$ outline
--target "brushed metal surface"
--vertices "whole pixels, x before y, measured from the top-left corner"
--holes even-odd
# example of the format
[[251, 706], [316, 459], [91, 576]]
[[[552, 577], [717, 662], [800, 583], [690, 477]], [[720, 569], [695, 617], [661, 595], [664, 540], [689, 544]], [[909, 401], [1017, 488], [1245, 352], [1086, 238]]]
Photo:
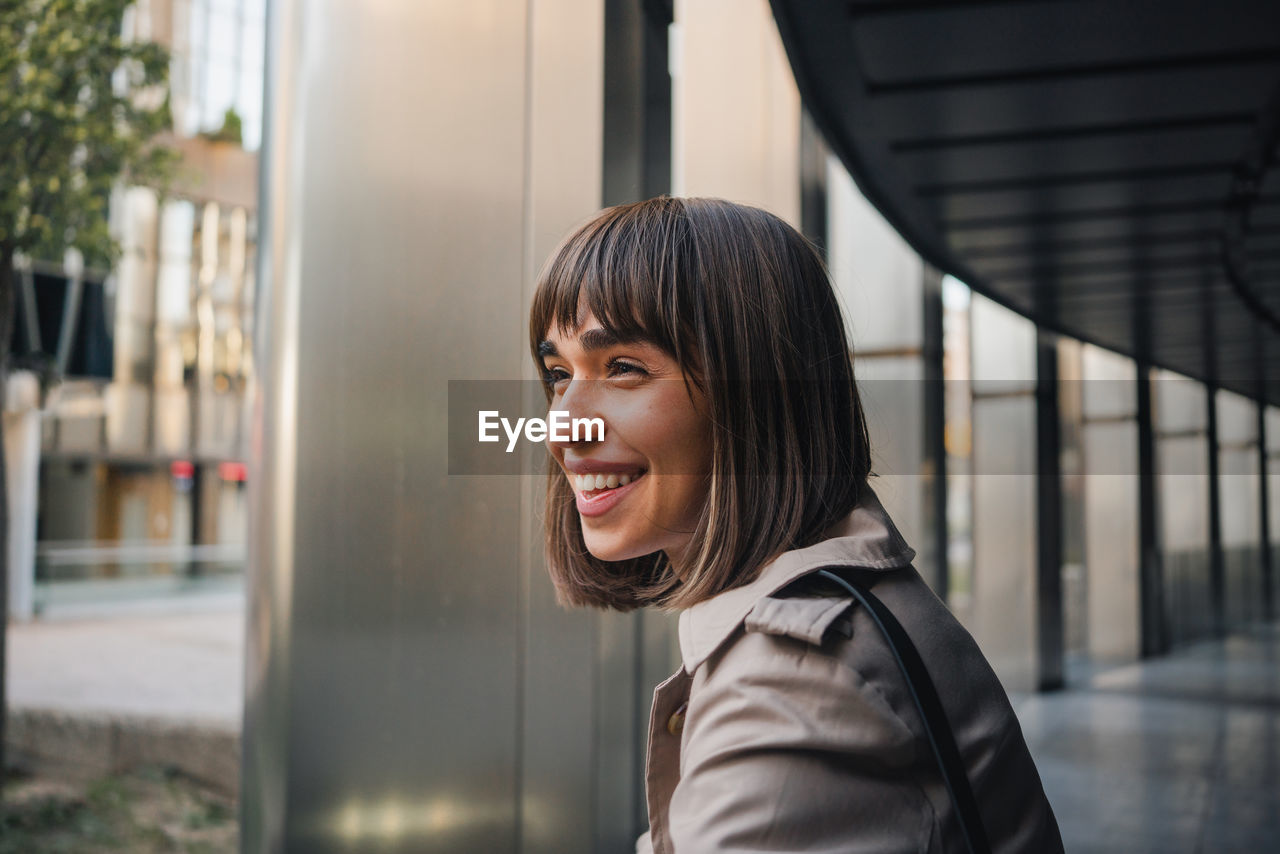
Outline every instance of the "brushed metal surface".
[[[520, 485], [523, 530], [521, 576], [525, 584], [519, 798], [520, 822], [519, 851], [523, 854], [554, 854], [610, 850], [593, 848], [593, 828], [602, 825], [629, 831], [626, 812], [595, 798], [599, 752], [591, 733], [604, 712], [596, 702], [598, 615], [581, 609], [570, 611], [558, 606], [542, 559], [543, 477], [487, 478]], [[530, 3], [526, 165], [522, 294], [518, 309], [512, 304], [512, 334], [522, 349], [536, 272], [566, 232], [600, 206], [604, 111], [603, 2], [554, 1]], [[522, 350], [511, 378], [535, 379], [538, 375]], [[611, 779], [623, 776], [627, 768], [606, 769]], [[623, 672], [630, 673], [631, 662], [622, 663]], [[525, 384], [531, 395], [537, 385]]]
[[605, 816], [596, 804], [598, 689], [604, 678], [633, 678], [598, 660], [594, 615], [562, 612], [555, 604], [541, 561], [537, 478], [448, 476], [446, 430], [447, 380], [531, 378], [524, 333], [532, 276], [557, 238], [600, 203], [600, 4], [479, 2], [460, 4], [286, 0], [270, 9], [255, 357], [260, 368], [254, 419], [242, 830], [245, 851], [589, 851], [593, 825], [628, 826], [630, 803]]
[[672, 41], [673, 116], [672, 187], [676, 195], [715, 196], [766, 208], [799, 228], [800, 222], [800, 97], [768, 3], [733, 0], [675, 0], [675, 37]]

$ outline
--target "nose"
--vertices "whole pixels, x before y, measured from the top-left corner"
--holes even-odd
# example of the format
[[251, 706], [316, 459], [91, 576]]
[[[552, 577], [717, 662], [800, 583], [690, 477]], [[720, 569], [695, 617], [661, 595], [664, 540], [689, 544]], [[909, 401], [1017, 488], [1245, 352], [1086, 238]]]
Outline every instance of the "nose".
[[558, 432], [550, 431], [548, 437], [548, 446], [561, 449], [579, 447], [599, 441], [602, 437], [601, 431], [581, 428], [574, 429], [575, 424], [583, 423], [589, 419], [598, 419], [602, 422], [606, 421], [599, 405], [595, 387], [598, 383], [592, 380], [580, 379], [570, 379], [561, 397], [552, 401], [550, 409], [567, 412], [569, 425]]

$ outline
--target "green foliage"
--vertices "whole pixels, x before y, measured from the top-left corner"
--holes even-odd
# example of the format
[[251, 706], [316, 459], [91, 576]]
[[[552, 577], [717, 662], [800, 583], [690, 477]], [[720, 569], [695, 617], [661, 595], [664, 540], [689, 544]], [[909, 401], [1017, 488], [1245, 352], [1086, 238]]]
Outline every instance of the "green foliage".
[[154, 137], [171, 126], [167, 92], [168, 52], [158, 44], [125, 42], [120, 35], [123, 15], [132, 0], [0, 0], [0, 181], [0, 248], [9, 256], [13, 251], [57, 261], [68, 246], [78, 247], [90, 266], [109, 266], [118, 251], [107, 230], [107, 206], [112, 185], [121, 178], [132, 184], [163, 185], [177, 161], [174, 151], [154, 143]]
[[13, 775], [0, 793], [0, 854], [112, 854], [231, 854], [237, 850], [237, 816], [233, 805], [170, 768], [149, 766], [83, 783]]
[[229, 107], [225, 112], [222, 126], [218, 131], [201, 134], [206, 139], [219, 142], [230, 142], [242, 146], [242, 121], [234, 107]]

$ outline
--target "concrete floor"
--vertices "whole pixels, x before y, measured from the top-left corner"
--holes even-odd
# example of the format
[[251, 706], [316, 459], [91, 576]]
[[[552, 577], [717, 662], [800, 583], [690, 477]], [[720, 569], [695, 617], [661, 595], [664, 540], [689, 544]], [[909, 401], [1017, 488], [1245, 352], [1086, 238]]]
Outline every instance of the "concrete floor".
[[121, 599], [88, 595], [64, 598], [35, 621], [11, 623], [7, 637], [7, 689], [6, 762], [45, 780], [86, 781], [148, 765], [172, 767], [233, 799], [238, 791], [243, 671], [244, 593], [204, 588], [193, 594]]
[[240, 731], [243, 689], [244, 594], [218, 593], [183, 599], [147, 600], [96, 606], [78, 605], [52, 610], [48, 617], [10, 625], [7, 638], [7, 698], [11, 710], [46, 709], [67, 713], [157, 718], [175, 722], [207, 724]]
[[[1076, 689], [1052, 694], [1014, 697], [1014, 703], [1069, 851], [1091, 854], [1199, 854], [1280, 852], [1280, 626], [1271, 624], [1215, 642], [1187, 646], [1162, 659], [1098, 671]], [[69, 610], [32, 623], [14, 625], [9, 629], [8, 690], [12, 710], [48, 709], [72, 715], [140, 716], [239, 732], [243, 677], [243, 596], [226, 594], [189, 599], [179, 614], [145, 606], [97, 612]]]
[[1093, 854], [1280, 853], [1280, 625], [1259, 626], [1223, 641], [1201, 643], [1180, 649], [1168, 657], [1099, 672], [1083, 687], [1060, 693], [1016, 698], [1015, 705], [1069, 851]]

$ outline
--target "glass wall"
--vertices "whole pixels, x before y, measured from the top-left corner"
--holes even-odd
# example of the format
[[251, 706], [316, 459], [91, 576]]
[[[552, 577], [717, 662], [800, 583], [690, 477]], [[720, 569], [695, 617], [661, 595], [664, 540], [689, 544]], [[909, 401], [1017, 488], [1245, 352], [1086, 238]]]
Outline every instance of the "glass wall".
[[972, 419], [974, 482], [974, 548], [972, 633], [1009, 690], [1034, 690], [1038, 676], [1037, 573], [1036, 383], [1036, 330], [1032, 321], [975, 293], [971, 299]]
[[932, 584], [939, 576], [926, 516], [925, 429], [924, 296], [923, 261], [862, 195], [838, 159], [828, 157], [828, 262], [854, 350], [856, 375], [869, 430], [872, 454], [872, 487], [906, 540], [917, 550], [917, 569]]
[[1219, 484], [1224, 574], [1224, 604], [1226, 627], [1230, 630], [1261, 619], [1263, 615], [1263, 593], [1260, 539], [1260, 478], [1256, 403], [1243, 396], [1220, 389], [1216, 394], [1218, 421]]
[[[154, 189], [122, 186], [113, 195], [110, 217], [123, 254], [107, 284], [114, 367], [110, 379], [69, 376], [50, 390], [41, 447], [40, 516], [36, 552], [36, 607], [46, 609], [91, 598], [111, 598], [174, 591], [183, 579], [242, 572], [245, 543], [246, 392], [252, 371], [254, 223], [252, 213], [243, 207], [174, 196], [161, 203]], [[105, 588], [93, 585], [104, 580], [118, 581]]]
[[1136, 369], [1131, 359], [1088, 344], [1082, 348], [1082, 387], [1084, 488], [1089, 654], [1096, 661], [1136, 660], [1140, 641], [1138, 522], [1139, 485], [1137, 476]]
[[1159, 542], [1163, 558], [1166, 612], [1170, 641], [1174, 644], [1210, 635], [1213, 625], [1209, 543], [1209, 499], [1206, 389], [1202, 383], [1172, 372], [1156, 369], [1152, 381], [1153, 428], [1156, 464], [1156, 491], [1158, 498]]
[[1088, 661], [1089, 607], [1086, 567], [1085, 490], [1087, 481], [1084, 448], [1083, 345], [1075, 339], [1059, 337], [1057, 351], [1059, 383], [1061, 496], [1061, 583], [1063, 606], [1063, 644], [1068, 682], [1072, 681], [1071, 669]]
[[173, 30], [171, 76], [173, 114], [177, 131], [186, 136], [221, 131], [228, 110], [234, 110], [241, 120], [241, 143], [246, 150], [258, 150], [261, 139], [265, 44], [264, 40], [265, 0], [172, 0]]
[[971, 624], [973, 613], [973, 518], [972, 399], [970, 321], [971, 292], [968, 286], [953, 277], [946, 276], [942, 284], [943, 314], [943, 356], [946, 469], [946, 504], [948, 587], [945, 600], [962, 622]]

